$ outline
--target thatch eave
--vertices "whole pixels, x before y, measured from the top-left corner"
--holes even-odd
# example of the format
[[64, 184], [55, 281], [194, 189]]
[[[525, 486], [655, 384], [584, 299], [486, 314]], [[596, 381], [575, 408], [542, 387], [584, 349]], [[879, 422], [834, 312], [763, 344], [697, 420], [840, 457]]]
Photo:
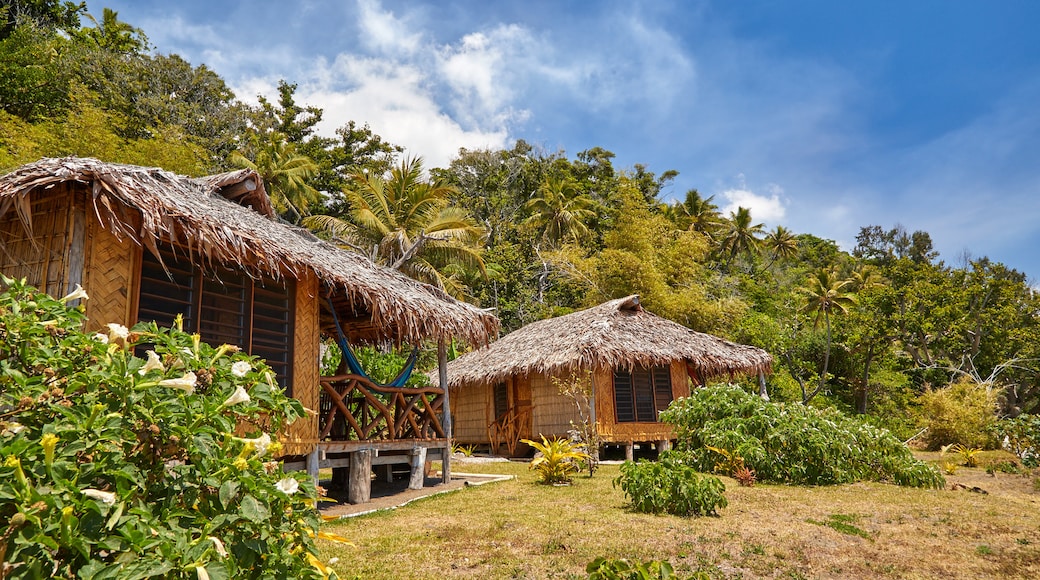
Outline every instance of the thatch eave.
[[537, 321], [507, 335], [491, 344], [468, 353], [449, 363], [448, 372], [450, 387], [494, 384], [512, 376], [551, 375], [576, 371], [659, 366], [682, 360], [706, 380], [716, 378], [772, 372], [772, 357], [762, 349], [738, 344], [707, 334], [694, 331], [645, 311], [639, 304], [637, 296], [630, 296], [561, 317]]
[[181, 247], [195, 264], [236, 267], [254, 276], [265, 275], [298, 279], [312, 271], [334, 297], [341, 296], [351, 303], [353, 310], [370, 316], [373, 332], [362, 340], [418, 343], [426, 339], [441, 340], [460, 339], [475, 345], [485, 344], [498, 333], [498, 320], [492, 313], [455, 300], [441, 291], [316, 238], [306, 230], [278, 222], [257, 173], [247, 170], [194, 179], [158, 169], [108, 163], [86, 158], [42, 159], [0, 177], [0, 217], [13, 208], [31, 234], [32, 228], [29, 200], [33, 193], [73, 182], [88, 196], [88, 207], [106, 229], [157, 254], [159, 245]]

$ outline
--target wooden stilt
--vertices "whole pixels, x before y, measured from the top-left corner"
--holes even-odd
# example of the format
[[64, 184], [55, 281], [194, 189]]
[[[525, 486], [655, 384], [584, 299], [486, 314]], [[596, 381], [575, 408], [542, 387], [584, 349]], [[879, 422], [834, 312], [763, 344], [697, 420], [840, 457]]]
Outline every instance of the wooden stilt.
[[386, 483], [393, 483], [393, 464], [385, 464], [378, 467], [382, 470], [383, 478]]
[[424, 484], [426, 457], [426, 447], [418, 447], [413, 452], [410, 458], [410, 474], [408, 488], [412, 490], [422, 489]]
[[658, 454], [662, 453], [662, 452], [670, 450], [671, 446], [671, 440], [666, 439], [658, 441], [657, 446]]
[[758, 374], [759, 390], [759, 396], [766, 401], [770, 400], [767, 390], [766, 380], [764, 372], [760, 371]]
[[316, 445], [314, 450], [307, 455], [306, 466], [307, 473], [312, 479], [315, 486], [319, 485], [319, 447]]
[[625, 446], [625, 456], [627, 461], [634, 461], [634, 442], [628, 442]]
[[371, 469], [372, 451], [369, 449], [354, 452], [351, 455], [351, 460], [349, 470], [349, 478], [348, 501], [352, 504], [366, 503], [370, 501], [371, 493]]
[[444, 390], [442, 427], [446, 438], [448, 442], [448, 447], [441, 452], [442, 464], [442, 483], [448, 483], [451, 479], [451, 455], [452, 451], [451, 447], [453, 435], [453, 429], [450, 405], [447, 372], [447, 349], [445, 341], [441, 340], [438, 344], [438, 366], [440, 387]]

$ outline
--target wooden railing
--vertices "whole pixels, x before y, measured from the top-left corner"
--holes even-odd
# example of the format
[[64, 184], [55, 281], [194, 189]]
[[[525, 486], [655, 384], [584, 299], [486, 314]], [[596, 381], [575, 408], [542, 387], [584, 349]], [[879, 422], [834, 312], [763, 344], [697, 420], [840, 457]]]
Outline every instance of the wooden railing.
[[522, 435], [523, 428], [529, 422], [532, 409], [529, 405], [521, 408], [512, 408], [501, 415], [488, 426], [488, 435], [491, 446], [491, 454], [498, 454], [501, 445], [505, 444], [509, 456], [514, 456]]
[[445, 438], [444, 431], [440, 421], [444, 397], [443, 389], [436, 387], [389, 387], [377, 386], [365, 377], [351, 374], [328, 377], [321, 377], [320, 383], [322, 388], [320, 406], [319, 440], [356, 441]]

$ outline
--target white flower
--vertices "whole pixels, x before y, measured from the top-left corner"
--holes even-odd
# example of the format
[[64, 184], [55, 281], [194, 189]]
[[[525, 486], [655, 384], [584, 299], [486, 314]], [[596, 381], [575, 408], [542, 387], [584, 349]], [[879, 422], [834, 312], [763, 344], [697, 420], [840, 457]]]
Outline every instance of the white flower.
[[101, 344], [106, 344], [110, 341], [109, 340], [108, 336], [102, 333], [96, 333], [93, 338], [97, 341], [103, 343]]
[[59, 300], [63, 303], [66, 303], [73, 300], [81, 299], [85, 300], [89, 298], [85, 290], [77, 282], [75, 290]]
[[212, 542], [217, 553], [222, 557], [227, 557], [228, 553], [223, 542], [219, 538], [212, 536], [206, 537]]
[[82, 489], [82, 493], [88, 497], [102, 502], [107, 505], [111, 505], [115, 503], [116, 495], [114, 492], [108, 492], [91, 488]]
[[339, 558], [337, 557], [333, 557], [329, 559], [328, 564], [329, 565], [334, 565], [338, 563], [339, 562]]
[[198, 580], [211, 580], [207, 570], [202, 566], [196, 566], [195, 569], [197, 576]]
[[109, 337], [110, 341], [120, 340], [125, 341], [129, 336], [129, 329], [121, 324], [115, 323], [108, 323], [109, 333]]
[[238, 361], [233, 363], [231, 369], [233, 375], [237, 377], [242, 378], [246, 376], [246, 374], [252, 370], [250, 364], [245, 361]]
[[297, 480], [291, 477], [285, 477], [277, 482], [276, 485], [277, 489], [288, 495], [292, 495], [299, 490], [299, 484]]
[[257, 450], [258, 456], [262, 457], [262, 456], [266, 455], [268, 448], [271, 444], [272, 440], [269, 434], [265, 433], [260, 437], [252, 440]]
[[242, 386], [238, 384], [235, 391], [223, 404], [225, 406], [232, 406], [239, 403], [246, 403], [251, 400], [250, 396]]
[[148, 358], [145, 365], [138, 371], [142, 376], [153, 370], [158, 370], [163, 373], [165, 370], [160, 358], [154, 350], [150, 350], [146, 352]]
[[197, 383], [197, 377], [194, 372], [188, 372], [183, 377], [174, 379], [166, 379], [159, 382], [159, 386], [171, 387], [183, 390], [189, 394], [193, 394]]

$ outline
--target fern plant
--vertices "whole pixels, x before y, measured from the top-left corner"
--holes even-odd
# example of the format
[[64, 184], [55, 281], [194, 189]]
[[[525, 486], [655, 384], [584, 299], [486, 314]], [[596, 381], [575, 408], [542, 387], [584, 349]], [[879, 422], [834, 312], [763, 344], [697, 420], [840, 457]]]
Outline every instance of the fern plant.
[[588, 455], [576, 447], [570, 440], [557, 438], [550, 441], [543, 434], [541, 443], [527, 439], [521, 440], [540, 453], [531, 461], [530, 468], [537, 471], [540, 483], [547, 484], [566, 484], [571, 482], [574, 474], [579, 471], [579, 466], [590, 459]]

